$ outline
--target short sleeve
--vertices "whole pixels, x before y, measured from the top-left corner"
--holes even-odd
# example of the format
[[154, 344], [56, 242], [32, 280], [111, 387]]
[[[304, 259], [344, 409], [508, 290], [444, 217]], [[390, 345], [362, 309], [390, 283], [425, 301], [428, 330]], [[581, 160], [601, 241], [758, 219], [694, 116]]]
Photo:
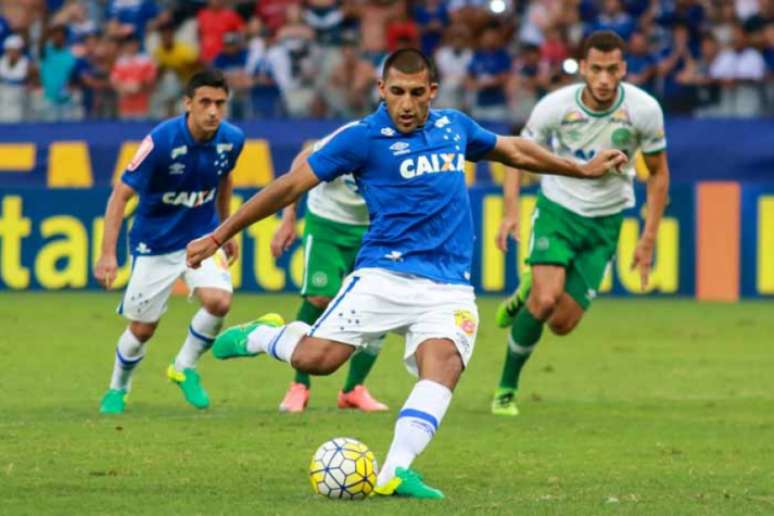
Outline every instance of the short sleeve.
[[137, 192], [141, 192], [145, 191], [153, 175], [159, 151], [154, 142], [152, 135], [149, 134], [144, 138], [132, 159], [125, 170], [121, 178], [122, 182], [133, 188]]
[[237, 164], [245, 143], [245, 138], [244, 134], [240, 132], [238, 136], [234, 143], [234, 148], [232, 152], [232, 158], [231, 165], [226, 174], [230, 174], [235, 168]]
[[483, 128], [474, 120], [461, 112], [457, 112], [457, 122], [463, 129], [466, 135], [466, 141], [465, 156], [467, 161], [479, 161], [490, 151], [495, 147], [497, 139], [497, 134]]
[[652, 101], [648, 106], [642, 117], [637, 124], [640, 134], [640, 141], [641, 149], [644, 154], [654, 154], [665, 150], [667, 145], [665, 136], [663, 112], [655, 99], [648, 99]]
[[315, 144], [313, 148], [313, 152], [308, 158], [308, 162], [315, 175], [322, 181], [331, 181], [341, 175], [351, 173], [355, 174], [366, 162], [369, 145], [367, 127], [359, 122], [354, 122], [341, 127]]
[[544, 99], [536, 104], [526, 124], [522, 130], [521, 135], [523, 137], [545, 147], [550, 146], [552, 134], [554, 130], [553, 113], [548, 102]]

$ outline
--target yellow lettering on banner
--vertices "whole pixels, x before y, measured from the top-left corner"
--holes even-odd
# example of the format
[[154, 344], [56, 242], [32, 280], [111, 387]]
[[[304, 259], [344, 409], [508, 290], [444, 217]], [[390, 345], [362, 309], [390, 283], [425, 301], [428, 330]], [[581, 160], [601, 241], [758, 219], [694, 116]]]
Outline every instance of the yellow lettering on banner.
[[[92, 270], [93, 270], [102, 253], [101, 249], [103, 240], [104, 230], [104, 217], [99, 217], [93, 220], [92, 229]], [[115, 279], [110, 289], [121, 289], [127, 285], [131, 272], [131, 257], [128, 251], [124, 265], [118, 267]]]
[[612, 268], [609, 263], [605, 271], [602, 281], [598, 290], [599, 293], [606, 293], [611, 291], [613, 284], [612, 272]]
[[52, 188], [70, 187], [87, 188], [93, 186], [90, 158], [86, 142], [80, 141], [64, 141], [52, 143], [49, 148], [47, 185]]
[[[35, 274], [38, 281], [44, 288], [53, 289], [68, 287], [81, 288], [85, 286], [87, 282], [88, 242], [86, 230], [77, 218], [69, 216], [62, 215], [48, 218], [42, 221], [40, 230], [42, 238], [49, 238], [56, 235], [62, 235], [63, 237], [45, 245], [41, 248], [35, 261]], [[65, 266], [59, 270], [56, 264], [61, 261], [65, 261]]]
[[140, 145], [141, 141], [126, 141], [121, 145], [116, 162], [112, 178], [112, 184], [116, 184], [120, 179], [123, 173], [136, 153]]
[[253, 238], [254, 242], [253, 263], [253, 269], [256, 282], [262, 289], [273, 291], [284, 289], [286, 280], [284, 271], [276, 266], [274, 258], [271, 253], [270, 244], [276, 229], [279, 224], [279, 219], [273, 216], [251, 225], [247, 231], [249, 236]]
[[0, 171], [28, 172], [35, 168], [36, 158], [36, 145], [33, 143], [4, 143], [0, 145]]
[[643, 155], [641, 151], [637, 151], [634, 158], [634, 166], [637, 179], [641, 181], [646, 182], [650, 175], [650, 172], [648, 168]]
[[528, 258], [530, 250], [530, 245], [533, 217], [537, 200], [536, 196], [532, 195], [520, 196], [520, 238], [518, 243], [517, 270], [519, 273], [519, 277], [521, 277], [521, 270], [524, 265], [524, 261]]
[[678, 285], [679, 256], [679, 227], [676, 219], [665, 216], [660, 225], [655, 247], [653, 268], [651, 273], [649, 285], [645, 290], [642, 290], [639, 270], [631, 270], [631, 262], [639, 237], [639, 221], [634, 218], [626, 218], [623, 223], [617, 251], [617, 271], [620, 282], [624, 289], [631, 293], [645, 293], [655, 291], [663, 293], [673, 293], [677, 291]]
[[759, 199], [758, 212], [758, 242], [757, 265], [757, 289], [760, 294], [774, 294], [774, 196], [761, 196]]
[[482, 279], [482, 289], [487, 290], [502, 290], [505, 285], [505, 254], [497, 248], [495, 240], [498, 233], [502, 218], [503, 198], [499, 195], [490, 195], [483, 198], [482, 222], [481, 239], [482, 261], [481, 265]]
[[274, 178], [274, 171], [272, 158], [268, 141], [264, 139], [252, 139], [246, 141], [240, 156], [232, 173], [235, 187], [263, 187], [270, 183]]
[[476, 169], [477, 165], [473, 162], [466, 161], [464, 166], [465, 182], [467, 186], [471, 186], [475, 183], [476, 175]]
[[6, 286], [13, 289], [24, 289], [30, 286], [30, 274], [28, 269], [22, 266], [21, 258], [22, 250], [21, 240], [31, 234], [31, 219], [23, 217], [23, 201], [21, 196], [4, 196], [2, 200], [2, 209], [0, 213], [0, 277]]
[[490, 161], [488, 164], [491, 178], [494, 183], [501, 186], [504, 180], [507, 168], [504, 164], [497, 162]]
[[[239, 250], [239, 254], [238, 258], [230, 267], [232, 282], [234, 289], [240, 288], [242, 284], [243, 251], [244, 249], [243, 244], [244, 240], [242, 231], [232, 238], [237, 243]], [[230, 213], [235, 213], [241, 206], [243, 202], [243, 198], [238, 195], [232, 195], [230, 202]]]

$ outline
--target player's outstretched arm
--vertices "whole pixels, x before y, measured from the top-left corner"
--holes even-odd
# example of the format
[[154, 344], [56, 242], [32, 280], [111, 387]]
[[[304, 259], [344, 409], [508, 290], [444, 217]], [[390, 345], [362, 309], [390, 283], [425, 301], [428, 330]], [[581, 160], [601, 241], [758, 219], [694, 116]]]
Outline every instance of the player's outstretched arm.
[[647, 183], [647, 189], [645, 225], [635, 250], [631, 265], [632, 269], [639, 268], [640, 272], [641, 286], [643, 290], [648, 286], [650, 273], [652, 268], [652, 261], [654, 249], [659, 227], [667, 201], [670, 176], [666, 151], [662, 151], [655, 154], [644, 154], [645, 163], [649, 171], [649, 177]]
[[109, 289], [115, 279], [117, 271], [116, 245], [124, 215], [126, 204], [135, 194], [135, 190], [120, 180], [114, 188], [109, 198], [106, 209], [100, 256], [95, 266], [94, 275], [100, 284]]
[[320, 182], [304, 159], [302, 164], [292, 168], [290, 172], [276, 179], [254, 196], [227, 219], [213, 232], [189, 243], [187, 247], [187, 261], [189, 266], [195, 268], [199, 266], [203, 260], [213, 255], [222, 244], [230, 239], [244, 228], [267, 217], [295, 201], [304, 193], [315, 186]]
[[497, 161], [509, 166], [543, 174], [559, 175], [580, 178], [595, 178], [616, 170], [628, 161], [626, 156], [622, 151], [610, 149], [601, 151], [591, 160], [584, 164], [560, 157], [548, 151], [541, 146], [525, 138], [513, 136], [498, 136], [495, 146], [483, 159]]

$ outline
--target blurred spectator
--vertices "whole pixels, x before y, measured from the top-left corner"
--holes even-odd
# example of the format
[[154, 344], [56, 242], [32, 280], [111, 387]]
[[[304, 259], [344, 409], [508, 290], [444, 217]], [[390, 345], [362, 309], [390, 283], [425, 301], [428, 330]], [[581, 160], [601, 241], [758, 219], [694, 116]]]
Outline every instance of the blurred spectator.
[[[479, 34], [487, 24], [495, 17], [500, 18], [501, 22], [511, 16], [513, 8], [513, 2], [510, 0], [448, 0], [447, 6], [452, 23], [457, 24], [465, 24], [471, 32], [471, 34]], [[548, 3], [552, 3], [554, 0], [543, 0], [540, 2], [534, 2], [530, 5]]]
[[271, 34], [276, 33], [286, 22], [286, 11], [291, 6], [300, 7], [301, 0], [261, 0], [256, 3], [255, 13], [258, 18]]
[[40, 61], [40, 79], [43, 90], [43, 94], [41, 110], [41, 119], [52, 121], [76, 118], [74, 111], [75, 105], [69, 87], [76, 60], [72, 52], [66, 47], [67, 33], [65, 26], [52, 26], [49, 31], [49, 37], [43, 49]]
[[659, 13], [656, 19], [657, 23], [665, 27], [670, 28], [677, 24], [682, 24], [686, 26], [690, 33], [692, 40], [696, 40], [705, 18], [704, 6], [697, 0], [661, 0], [659, 8]]
[[542, 44], [545, 36], [544, 31], [549, 27], [554, 25], [561, 15], [562, 3], [557, 0], [548, 0], [541, 2], [531, 2], [527, 5], [520, 28], [518, 38], [518, 42], [538, 46]]
[[764, 30], [764, 47], [763, 54], [767, 69], [766, 93], [768, 110], [767, 111], [769, 115], [774, 115], [774, 21], [770, 21], [766, 26]]
[[722, 3], [718, 6], [716, 19], [713, 24], [712, 30], [720, 46], [723, 47], [730, 45], [733, 29], [737, 23], [736, 12], [733, 3], [727, 1]]
[[602, 3], [602, 9], [595, 21], [591, 26], [589, 32], [600, 30], [610, 30], [619, 34], [624, 40], [628, 40], [632, 33], [636, 27], [635, 22], [631, 16], [624, 9], [621, 0], [604, 0]]
[[761, 0], [735, 0], [734, 2], [736, 15], [740, 21], [744, 22], [756, 15], [757, 15], [760, 9]]
[[126, 37], [122, 42], [118, 59], [114, 65], [110, 77], [110, 81], [118, 95], [118, 114], [121, 119], [143, 119], [149, 116], [151, 92], [155, 83], [157, 69], [154, 63], [148, 55], [140, 52], [140, 40], [133, 34]]
[[3, 42], [3, 54], [0, 60], [0, 122], [7, 123], [20, 122], [24, 119], [27, 94], [27, 82], [30, 71], [30, 61], [24, 54], [24, 41], [20, 35], [13, 34], [6, 37]]
[[212, 62], [213, 67], [223, 72], [231, 90], [229, 102], [230, 117], [236, 120], [242, 120], [249, 114], [249, 108], [250, 90], [252, 86], [252, 80], [247, 70], [248, 60], [247, 50], [243, 46], [241, 33], [231, 32], [224, 35], [223, 47], [221, 51]]
[[200, 54], [202, 59], [207, 63], [211, 62], [220, 52], [222, 48], [224, 35], [229, 32], [241, 32], [245, 25], [244, 21], [233, 9], [226, 7], [225, 0], [208, 0], [207, 7], [199, 11], [197, 17], [200, 39]]
[[4, 15], [0, 12], [0, 43], [4, 42], [7, 37], [12, 34], [12, 30], [10, 25], [8, 21]]
[[107, 9], [108, 16], [107, 33], [112, 36], [119, 37], [125, 37], [133, 33], [140, 43], [144, 41], [145, 33], [149, 23], [159, 15], [159, 11], [154, 0], [110, 0]]
[[184, 86], [190, 78], [201, 66], [196, 49], [176, 37], [176, 27], [171, 21], [159, 26], [159, 42], [153, 52], [153, 58], [157, 66], [157, 84], [152, 99], [152, 111], [155, 118], [163, 118], [175, 115], [180, 110], [180, 100]]
[[292, 117], [307, 117], [320, 113], [320, 107], [317, 97], [315, 86], [315, 80], [318, 74], [320, 64], [319, 51], [310, 35], [305, 35], [301, 30], [280, 33], [276, 42], [268, 51], [267, 58], [273, 78], [276, 82], [280, 90], [286, 114]]
[[340, 0], [307, 0], [302, 16], [303, 21], [314, 30], [316, 39], [316, 44], [323, 47], [336, 46], [340, 45], [342, 33], [346, 22], [345, 12]]
[[433, 55], [437, 47], [440, 45], [444, 30], [449, 24], [450, 20], [446, 3], [442, 0], [422, 0], [414, 6], [413, 17], [419, 27], [421, 35], [421, 50], [427, 55]]
[[696, 109], [694, 113], [703, 116], [712, 116], [718, 114], [720, 95], [718, 81], [711, 76], [710, 70], [719, 53], [719, 45], [713, 34], [708, 32], [701, 37], [699, 57], [688, 60], [686, 68], [677, 76], [677, 82], [694, 87]]
[[439, 87], [434, 106], [441, 108], [448, 108], [463, 109], [465, 100], [465, 83], [467, 76], [467, 71], [474, 53], [470, 47], [470, 32], [465, 24], [456, 24], [451, 26], [446, 35], [446, 43], [438, 49], [435, 55], [435, 61], [439, 78]]
[[506, 86], [511, 68], [511, 59], [505, 48], [499, 24], [492, 23], [485, 27], [480, 37], [479, 49], [475, 51], [468, 67], [468, 75], [467, 88], [473, 97], [471, 104], [471, 113], [474, 118], [489, 120], [505, 120], [508, 116], [508, 100]]
[[401, 48], [419, 48], [421, 44], [419, 27], [410, 16], [404, 3], [404, 10], [388, 22], [386, 32], [388, 52], [393, 52]]
[[540, 59], [549, 66], [550, 70], [556, 70], [560, 69], [564, 60], [569, 57], [569, 49], [563, 38], [560, 30], [555, 26], [550, 26], [544, 32], [544, 39], [540, 47]]
[[656, 76], [657, 66], [657, 59], [649, 50], [648, 42], [643, 33], [639, 31], [634, 31], [631, 36], [628, 43], [628, 51], [626, 55], [627, 71], [627, 81], [646, 90], [652, 94], [654, 91], [654, 80]]
[[761, 115], [764, 105], [763, 99], [764, 91], [763, 86], [766, 70], [766, 65], [761, 52], [750, 46], [747, 35], [741, 25], [736, 25], [732, 33], [731, 47], [723, 49], [713, 63], [710, 70], [712, 77], [719, 80], [721, 85], [721, 113], [727, 115], [748, 117]]
[[77, 0], [68, 0], [62, 7], [50, 20], [51, 25], [62, 25], [67, 27], [71, 42], [79, 42], [87, 35], [95, 33], [98, 29], [94, 20], [89, 17], [87, 6], [83, 3]]
[[405, 10], [404, 0], [361, 0], [358, 11], [362, 38], [361, 46], [372, 63], [380, 63], [386, 53], [387, 45], [387, 37], [386, 32], [388, 23], [391, 19], [400, 17]]
[[[72, 73], [72, 83], [79, 88], [81, 92], [81, 102], [84, 116], [91, 118], [92, 116], [94, 100], [94, 89], [99, 86], [99, 79], [95, 77], [93, 71], [97, 48], [100, 36], [96, 33], [89, 33], [81, 36], [79, 44], [72, 49], [77, 59]], [[106, 86], [110, 87], [109, 82]]]
[[540, 50], [536, 45], [524, 44], [521, 48], [515, 66], [515, 72], [512, 76], [509, 85], [511, 96], [512, 112], [516, 119], [523, 121], [527, 119], [529, 114], [539, 98], [547, 92], [547, 86], [549, 82], [549, 72], [546, 68], [545, 63], [541, 62]]
[[371, 92], [375, 84], [376, 73], [374, 67], [369, 60], [362, 58], [359, 52], [358, 43], [355, 39], [344, 39], [341, 51], [341, 56], [338, 63], [333, 67], [329, 85], [325, 90], [325, 100], [329, 108], [329, 114], [343, 118], [353, 118], [365, 115], [372, 107], [369, 100]]
[[671, 44], [662, 51], [662, 56], [658, 66], [658, 73], [662, 98], [667, 110], [678, 113], [689, 113], [693, 108], [694, 103], [693, 90], [690, 86], [680, 83], [677, 79], [678, 75], [683, 72], [689, 62], [693, 57], [689, 46], [690, 36], [688, 25], [680, 23], [673, 26]]

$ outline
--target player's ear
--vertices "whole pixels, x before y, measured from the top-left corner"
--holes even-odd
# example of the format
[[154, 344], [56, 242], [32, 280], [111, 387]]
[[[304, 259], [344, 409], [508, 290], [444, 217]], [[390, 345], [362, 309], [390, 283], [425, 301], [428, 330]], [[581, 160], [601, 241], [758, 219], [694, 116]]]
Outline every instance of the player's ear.
[[377, 84], [381, 100], [385, 100], [385, 93], [386, 89], [385, 82], [381, 79], [379, 79]]
[[431, 101], [435, 99], [436, 96], [438, 91], [439, 85], [437, 82], [431, 82], [429, 92], [430, 90], [430, 95], [429, 97]]
[[184, 95], [183, 100], [183, 102], [184, 108], [186, 112], [190, 112], [192, 105], [192, 99], [188, 95]]

